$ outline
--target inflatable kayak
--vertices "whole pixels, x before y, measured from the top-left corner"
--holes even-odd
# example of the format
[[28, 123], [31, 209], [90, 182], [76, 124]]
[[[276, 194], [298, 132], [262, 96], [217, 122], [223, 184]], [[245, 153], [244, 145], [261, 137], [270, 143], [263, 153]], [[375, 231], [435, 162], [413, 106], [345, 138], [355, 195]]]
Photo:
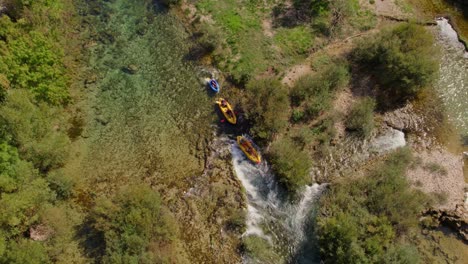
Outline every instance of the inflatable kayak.
[[208, 83], [208, 84], [213, 91], [217, 93], [219, 92], [220, 88], [219, 84], [218, 83], [215, 79], [210, 79]]
[[237, 138], [237, 142], [240, 148], [249, 159], [253, 162], [257, 164], [259, 164], [261, 161], [261, 157], [260, 155], [253, 145], [253, 142], [249, 139], [243, 136], [238, 136]]
[[237, 120], [236, 116], [231, 106], [225, 99], [221, 98], [219, 98], [216, 102], [218, 105], [225, 118], [226, 118], [228, 122], [232, 124], [236, 124]]

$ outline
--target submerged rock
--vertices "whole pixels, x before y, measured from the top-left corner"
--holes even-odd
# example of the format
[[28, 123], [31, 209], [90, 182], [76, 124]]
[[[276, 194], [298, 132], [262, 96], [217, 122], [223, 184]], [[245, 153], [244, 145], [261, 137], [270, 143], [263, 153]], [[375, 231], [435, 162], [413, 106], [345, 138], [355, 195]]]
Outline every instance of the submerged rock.
[[135, 74], [137, 73], [139, 69], [137, 65], [131, 64], [127, 65], [126, 67], [122, 68], [122, 72], [123, 71], [126, 73], [131, 74]]

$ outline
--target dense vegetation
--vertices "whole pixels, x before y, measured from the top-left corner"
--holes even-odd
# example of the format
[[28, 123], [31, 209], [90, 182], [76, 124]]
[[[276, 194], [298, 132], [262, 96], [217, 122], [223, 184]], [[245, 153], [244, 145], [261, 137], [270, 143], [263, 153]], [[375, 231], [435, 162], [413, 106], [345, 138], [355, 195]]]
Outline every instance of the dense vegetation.
[[145, 185], [138, 185], [128, 187], [117, 194], [114, 198], [110, 199], [105, 198], [97, 201], [97, 202], [91, 213], [91, 220], [94, 231], [90, 234], [97, 233], [102, 237], [102, 241], [93, 241], [104, 246], [104, 255], [102, 258], [102, 263], [185, 263], [185, 254], [181, 248], [178, 248], [178, 244], [173, 243], [178, 233], [174, 219], [168, 211], [161, 204], [161, 200], [158, 194]]
[[435, 49], [433, 36], [423, 27], [415, 24], [405, 23], [393, 27], [382, 30], [377, 36], [371, 38], [367, 38], [359, 42], [356, 49], [353, 54], [354, 59], [372, 72], [376, 77], [381, 89], [378, 102], [381, 106], [386, 107], [399, 103], [412, 98], [422, 89], [431, 84], [435, 77], [438, 70], [437, 57], [437, 50]]
[[404, 175], [412, 160], [410, 151], [406, 149], [401, 149], [389, 156], [385, 161], [362, 177], [349, 181], [333, 185], [325, 196], [320, 199], [321, 207], [317, 222], [320, 253], [325, 263], [396, 263], [418, 263], [418, 257], [417, 252], [414, 247], [405, 243], [401, 238], [411, 229], [418, 226], [418, 214], [430, 201], [424, 194], [411, 188]]
[[346, 128], [354, 132], [359, 136], [364, 138], [369, 137], [375, 125], [374, 120], [373, 112], [375, 108], [375, 101], [371, 98], [367, 97], [362, 99], [355, 103], [355, 104], [351, 110], [348, 117], [346, 121]]
[[[64, 39], [58, 26], [65, 22], [60, 19], [66, 5], [60, 1], [11, 1], [6, 3], [8, 7], [8, 15], [0, 16], [0, 85], [2, 100], [0, 107], [0, 220], [0, 263], [47, 263], [51, 261], [63, 261], [63, 258], [77, 261], [81, 259], [77, 245], [70, 240], [74, 222], [79, 220], [79, 216], [73, 220], [74, 210], [62, 203], [68, 198], [74, 181], [60, 174], [60, 169], [67, 159], [70, 141], [66, 133], [68, 127], [63, 106], [69, 99], [67, 70], [64, 65], [64, 51], [58, 44]], [[37, 229], [40, 236], [54, 234], [54, 238], [44, 242], [30, 240]], [[67, 253], [59, 254], [66, 249]]]
[[288, 91], [277, 79], [272, 78], [268, 79], [251, 80], [246, 87], [246, 96], [243, 103], [246, 118], [252, 122], [253, 126], [251, 130], [252, 134], [262, 140], [270, 140], [272, 136], [284, 130], [287, 125], [287, 122], [289, 114], [289, 106]]
[[342, 59], [339, 59], [326, 57], [323, 61], [314, 65], [317, 69], [316, 73], [312, 75], [306, 75], [298, 80], [292, 88], [290, 96], [292, 105], [295, 107], [292, 118], [293, 122], [304, 121], [309, 121], [317, 117], [324, 112], [330, 110], [331, 104], [335, 94], [338, 90], [348, 84], [349, 78], [349, 74], [346, 61]]
[[294, 141], [288, 138], [284, 138], [274, 142], [271, 147], [268, 156], [273, 168], [280, 183], [284, 184], [291, 193], [294, 193], [310, 182], [309, 172], [311, 165], [309, 154], [301, 149]]
[[[0, 263], [86, 263], [92, 258], [105, 263], [166, 263], [170, 262], [185, 263], [186, 255], [175, 237], [179, 234], [171, 214], [162, 203], [158, 193], [145, 186], [130, 186], [109, 197], [101, 197], [95, 203], [77, 187], [77, 182], [81, 180], [70, 176], [63, 166], [69, 161], [71, 142], [77, 135], [68, 135], [74, 125], [69, 113], [71, 106], [70, 81], [74, 76], [76, 68], [65, 66], [67, 58], [64, 48], [71, 49], [75, 47], [61, 45], [68, 44], [63, 26], [73, 27], [72, 22], [64, 19], [69, 14], [73, 14], [75, 7], [65, 0], [13, 1], [8, 3], [7, 15], [0, 16], [0, 80], [2, 100], [0, 106]], [[76, 50], [67, 50], [77, 61]]]

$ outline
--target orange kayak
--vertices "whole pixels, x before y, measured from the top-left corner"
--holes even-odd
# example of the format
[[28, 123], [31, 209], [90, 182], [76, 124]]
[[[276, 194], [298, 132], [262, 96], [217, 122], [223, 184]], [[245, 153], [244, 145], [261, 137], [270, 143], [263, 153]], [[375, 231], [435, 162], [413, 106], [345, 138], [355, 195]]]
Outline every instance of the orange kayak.
[[259, 164], [261, 161], [261, 157], [260, 155], [253, 145], [252, 141], [243, 136], [238, 136], [237, 138], [237, 142], [240, 148], [249, 159], [253, 162], [257, 164]]
[[221, 98], [219, 98], [216, 102], [218, 105], [221, 111], [229, 123], [234, 124], [236, 124], [237, 120], [236, 116], [230, 104], [225, 99]]

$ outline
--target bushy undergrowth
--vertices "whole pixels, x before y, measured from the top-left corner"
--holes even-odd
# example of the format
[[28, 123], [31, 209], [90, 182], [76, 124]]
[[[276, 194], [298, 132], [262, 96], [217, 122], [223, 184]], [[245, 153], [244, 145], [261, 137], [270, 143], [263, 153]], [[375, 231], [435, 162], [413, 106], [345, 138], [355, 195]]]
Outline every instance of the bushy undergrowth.
[[359, 136], [364, 138], [369, 137], [375, 125], [374, 120], [373, 112], [375, 108], [376, 104], [374, 99], [367, 97], [360, 100], [354, 104], [346, 120], [346, 128], [351, 131], [356, 133]]
[[253, 126], [251, 129], [252, 134], [262, 140], [269, 140], [274, 135], [282, 131], [287, 125], [289, 114], [289, 102], [287, 89], [276, 79], [269, 78], [271, 79], [265, 79], [253, 80], [248, 83], [246, 87], [246, 96], [243, 103], [246, 118], [252, 122]]
[[[79, 263], [85, 261], [76, 242], [72, 241], [74, 229], [81, 216], [75, 209], [62, 202], [70, 198], [75, 181], [60, 174], [60, 170], [68, 157], [70, 141], [66, 134], [67, 126], [66, 115], [62, 105], [68, 101], [67, 75], [72, 73], [64, 65], [64, 54], [58, 44], [65, 41], [58, 28], [64, 12], [65, 1], [53, 0], [40, 0], [36, 1], [15, 0], [6, 2], [7, 12], [0, 17], [0, 87], [2, 98], [0, 105], [0, 263], [48, 263], [52, 262]], [[42, 234], [49, 238], [45, 241], [33, 241], [29, 236], [33, 237], [34, 228], [43, 228]]]
[[294, 112], [293, 120], [297, 122], [302, 120], [307, 121], [319, 116], [321, 113], [330, 109], [332, 100], [336, 91], [347, 84], [349, 81], [349, 74], [346, 60], [331, 59], [328, 61], [323, 63], [315, 74], [311, 75], [307, 75], [298, 79], [291, 91], [290, 96], [292, 105], [297, 107]]
[[104, 248], [104, 255], [102, 259], [102, 263], [186, 263], [184, 253], [175, 240], [178, 232], [176, 228], [175, 220], [166, 208], [161, 205], [161, 199], [158, 194], [146, 185], [137, 185], [128, 187], [120, 191], [113, 199], [103, 199], [98, 201], [92, 211], [90, 219], [95, 232], [103, 234], [101, 244]]
[[21, 20], [15, 23], [7, 16], [2, 16], [0, 19], [0, 69], [2, 77], [1, 89], [16, 89], [21, 88], [31, 90], [37, 99], [53, 104], [62, 104], [68, 101], [67, 79], [65, 73], [65, 68], [62, 62], [63, 58], [63, 51], [56, 44], [53, 37], [45, 35], [38, 30], [31, 30], [29, 25], [25, 22]]
[[423, 27], [418, 25], [405, 23], [385, 29], [376, 36], [370, 37], [358, 42], [352, 56], [356, 62], [360, 63], [376, 76], [381, 90], [379, 98], [379, 104], [385, 107], [413, 98], [419, 91], [429, 85], [436, 77], [438, 70], [437, 56], [438, 52], [435, 48], [433, 35]]
[[271, 145], [268, 155], [271, 165], [279, 182], [283, 184], [293, 195], [304, 186], [310, 182], [309, 172], [311, 165], [311, 161], [308, 153], [304, 151], [292, 140], [288, 138], [282, 138]]
[[332, 185], [329, 191], [320, 201], [321, 207], [317, 222], [320, 253], [325, 263], [394, 263], [393, 261], [400, 263], [417, 263], [418, 259], [417, 251], [410, 245], [404, 244], [400, 238], [404, 234], [418, 225], [418, 214], [427, 206], [430, 201], [428, 197], [419, 191], [411, 189], [409, 184], [404, 175], [407, 168], [411, 162], [411, 154], [408, 149], [401, 149], [391, 155], [381, 164], [369, 172], [362, 178], [348, 180]]
[[250, 257], [263, 263], [281, 263], [281, 258], [273, 249], [270, 243], [266, 240], [260, 237], [253, 235], [251, 235], [243, 238], [243, 251]]

